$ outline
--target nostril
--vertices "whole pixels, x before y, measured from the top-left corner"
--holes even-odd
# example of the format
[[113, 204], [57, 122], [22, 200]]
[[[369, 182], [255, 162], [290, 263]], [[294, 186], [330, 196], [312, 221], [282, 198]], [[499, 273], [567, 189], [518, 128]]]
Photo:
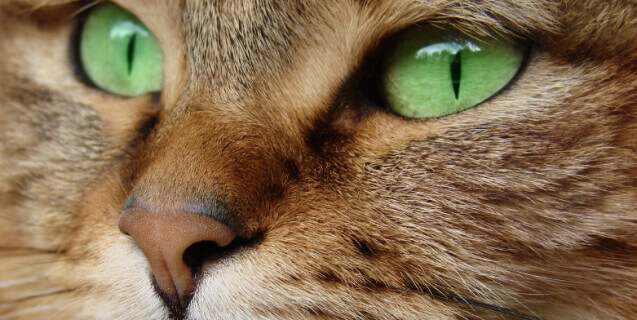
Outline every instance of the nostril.
[[261, 234], [257, 234], [252, 238], [248, 239], [239, 237], [234, 238], [231, 242], [223, 246], [219, 246], [216, 242], [210, 241], [204, 241], [198, 242], [192, 245], [185, 250], [183, 256], [183, 262], [192, 272], [194, 278], [196, 279], [200, 277], [204, 264], [208, 262], [215, 262], [233, 254], [239, 250], [239, 249], [256, 245], [261, 239]]
[[200, 274], [202, 266], [204, 262], [217, 260], [220, 256], [222, 248], [218, 246], [215, 242], [211, 241], [203, 241], [195, 243], [186, 249], [183, 255], [183, 260], [186, 265], [192, 271], [193, 277], [198, 278]]

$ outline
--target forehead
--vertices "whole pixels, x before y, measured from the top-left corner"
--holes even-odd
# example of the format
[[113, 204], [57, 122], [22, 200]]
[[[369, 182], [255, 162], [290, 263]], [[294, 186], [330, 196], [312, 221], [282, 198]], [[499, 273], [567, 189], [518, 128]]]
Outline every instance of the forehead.
[[[546, 48], [573, 55], [603, 47], [610, 53], [617, 50], [608, 44], [626, 47], [637, 31], [627, 26], [618, 30], [615, 25], [625, 25], [626, 17], [616, 16], [603, 16], [605, 2], [592, 0], [543, 1], [531, 0], [457, 1], [447, 0], [317, 0], [309, 1], [273, 0], [226, 0], [210, 1], [190, 0], [174, 1], [128, 0], [118, 2], [138, 15], [160, 38], [167, 53], [166, 72], [189, 90], [174, 89], [180, 92], [214, 91], [223, 100], [235, 101], [255, 91], [258, 86], [260, 91], [281, 91], [282, 82], [303, 79], [304, 85], [334, 87], [362, 62], [363, 57], [384, 38], [413, 24], [426, 23], [458, 29], [463, 32], [478, 35], [513, 34], [532, 39], [540, 44], [547, 43]], [[618, 36], [622, 33], [632, 33], [623, 38]]]
[[152, 28], [155, 23], [160, 37], [168, 27], [178, 28], [171, 43], [181, 43], [187, 71], [186, 79], [191, 87], [231, 87], [233, 91], [243, 91], [252, 87], [258, 82], [287, 69], [291, 63], [303, 63], [310, 55], [335, 54], [340, 56], [340, 61], [316, 61], [312, 63], [343, 65], [338, 69], [352, 69], [366, 51], [386, 35], [418, 22], [450, 23], [455, 27], [471, 33], [516, 32], [550, 28], [553, 24], [550, 5], [531, 1], [466, 1], [459, 5], [457, 1], [443, 0], [424, 1], [420, 0], [338, 0], [302, 1], [279, 0], [163, 1], [136, 0], [119, 2], [141, 17]]
[[300, 41], [300, 35], [308, 32], [310, 22], [308, 19], [310, 10], [322, 15], [316, 8], [311, 8], [312, 2], [292, 1], [186, 1], [181, 3], [181, 23], [186, 40], [185, 47], [190, 73], [191, 80], [194, 84], [213, 81], [216, 87], [232, 85], [235, 89], [245, 89], [251, 86], [257, 79], [261, 79], [268, 74], [286, 67], [291, 62], [294, 49]]

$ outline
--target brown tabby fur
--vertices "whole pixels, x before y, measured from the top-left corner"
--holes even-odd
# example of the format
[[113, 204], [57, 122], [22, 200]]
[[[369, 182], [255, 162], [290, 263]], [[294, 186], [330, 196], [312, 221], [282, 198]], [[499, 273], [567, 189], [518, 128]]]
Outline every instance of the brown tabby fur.
[[[170, 311], [153, 290], [148, 263], [132, 239], [118, 231], [117, 218], [128, 195], [166, 211], [192, 199], [226, 202], [233, 211], [227, 219], [249, 243], [222, 260], [206, 264], [186, 317], [190, 319], [631, 319], [637, 318], [637, 3], [629, 0], [325, 0], [115, 1], [138, 16], [157, 35], [165, 54], [165, 84], [161, 97], [118, 98], [86, 85], [75, 75], [72, 48], [77, 22], [71, 17], [86, 4], [65, 0], [3, 0], [0, 4], [0, 319], [167, 319]], [[438, 119], [410, 121], [375, 107], [359, 91], [360, 75], [384, 38], [417, 23], [459, 29], [471, 35], [513, 34], [534, 41], [524, 72], [498, 96], [470, 110]]]

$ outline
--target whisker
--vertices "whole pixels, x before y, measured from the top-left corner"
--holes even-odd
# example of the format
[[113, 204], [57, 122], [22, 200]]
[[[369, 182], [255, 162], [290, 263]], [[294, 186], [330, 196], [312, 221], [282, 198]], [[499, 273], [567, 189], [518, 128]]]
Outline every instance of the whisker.
[[54, 259], [52, 260], [45, 260], [36, 262], [22, 263], [18, 264], [21, 266], [40, 266], [54, 264], [67, 259]]
[[491, 311], [514, 318], [526, 320], [544, 320], [543, 318], [533, 315], [521, 312], [517, 310], [483, 302], [478, 300], [470, 299], [458, 295], [448, 294], [443, 292], [436, 288], [430, 289], [428, 285], [425, 292], [421, 287], [413, 288], [402, 288], [390, 286], [385, 287], [389, 289], [402, 292], [411, 292], [423, 295], [429, 296], [435, 299], [444, 300], [468, 305]]
[[21, 319], [26, 318], [25, 315], [31, 314], [45, 310], [52, 309], [50, 310], [55, 310], [59, 308], [57, 305], [39, 305], [39, 306], [23, 309], [8, 313], [2, 313], [2, 315], [0, 315], [0, 320], [11, 319]]
[[8, 303], [17, 303], [27, 301], [33, 299], [39, 298], [56, 295], [74, 292], [78, 289], [76, 288], [66, 288], [62, 289], [55, 289], [44, 292], [23, 297], [13, 300], [8, 301]]
[[529, 320], [543, 320], [542, 318], [532, 315], [518, 311], [514, 309], [499, 306], [490, 304], [483, 302], [458, 296], [451, 295], [440, 293], [435, 293], [429, 296], [437, 299], [446, 300], [469, 305], [492, 311], [512, 317], [520, 319]]
[[0, 246], [0, 252], [2, 252], [4, 257], [4, 253], [10, 253], [14, 256], [25, 256], [37, 254], [63, 254], [65, 250], [58, 250], [42, 249], [31, 247], [22, 247], [4, 246]]
[[77, 16], [88, 10], [93, 7], [99, 4], [102, 1], [96, 0], [91, 1], [91, 2], [84, 5], [78, 9], [72, 14], [72, 18]]
[[1, 282], [0, 283], [0, 289], [8, 288], [9, 287], [18, 286], [26, 284], [38, 282], [37, 281], [41, 279], [38, 277], [27, 277], [29, 278], [15, 279], [9, 280]]
[[0, 219], [7, 221], [11, 223], [16, 224], [23, 226], [39, 227], [43, 228], [47, 228], [51, 229], [56, 228], [45, 224], [36, 223], [32, 221], [22, 220], [15, 216], [0, 215]]

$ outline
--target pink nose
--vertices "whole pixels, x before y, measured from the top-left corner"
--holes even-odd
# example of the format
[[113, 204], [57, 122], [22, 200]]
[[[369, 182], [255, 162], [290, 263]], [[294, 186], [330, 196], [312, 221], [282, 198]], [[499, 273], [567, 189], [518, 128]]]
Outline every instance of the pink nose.
[[219, 247], [224, 247], [232, 242], [236, 235], [229, 227], [213, 218], [200, 214], [187, 212], [167, 213], [152, 212], [145, 209], [134, 208], [125, 210], [119, 217], [119, 229], [133, 238], [144, 253], [150, 265], [158, 287], [169, 299], [179, 304], [183, 307], [187, 306], [195, 286], [194, 266], [187, 264], [184, 253], [194, 245], [205, 242], [213, 242]]

